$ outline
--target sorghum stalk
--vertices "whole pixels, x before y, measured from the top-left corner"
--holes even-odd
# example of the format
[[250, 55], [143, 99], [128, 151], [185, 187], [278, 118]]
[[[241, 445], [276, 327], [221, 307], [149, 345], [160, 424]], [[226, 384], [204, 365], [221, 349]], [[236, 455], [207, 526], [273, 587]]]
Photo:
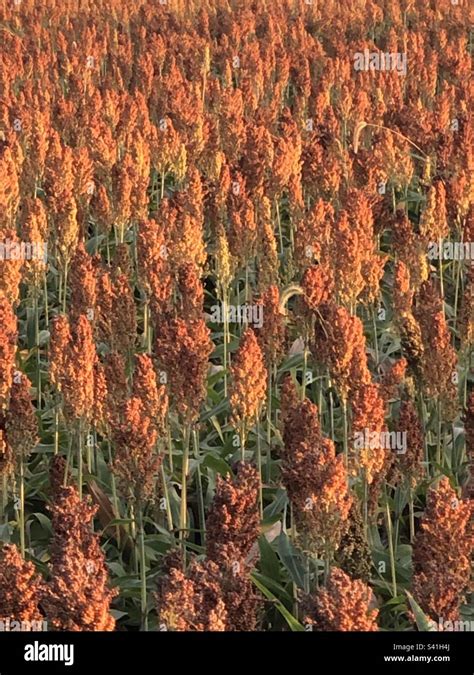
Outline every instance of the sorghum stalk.
[[185, 544], [187, 524], [187, 482], [189, 467], [189, 453], [190, 431], [189, 423], [185, 425], [183, 436], [182, 474], [181, 496], [180, 511], [180, 516], [179, 537], [183, 544], [183, 556], [185, 552]]
[[224, 379], [224, 396], [226, 399], [227, 395], [228, 385], [227, 387], [228, 374], [227, 370], [228, 366], [228, 337], [229, 339], [228, 314], [227, 310], [228, 304], [227, 302], [228, 298], [228, 289], [224, 289], [222, 296], [222, 308], [224, 321], [223, 324], [223, 357]]
[[302, 378], [301, 397], [301, 401], [304, 401], [306, 396], [306, 383], [307, 361], [307, 346], [305, 341], [305, 343], [303, 353], [303, 363]]
[[271, 479], [271, 449], [272, 451], [271, 442], [271, 425], [272, 403], [272, 368], [270, 368], [268, 375], [268, 383], [267, 406], [267, 414], [266, 419], [267, 425], [267, 442], [266, 465], [266, 478], [267, 484]]
[[146, 351], [146, 353], [150, 353], [149, 325], [149, 303], [148, 297], [144, 304], [143, 323], [143, 346]]
[[348, 431], [347, 408], [347, 400], [343, 398], [342, 403], [343, 428], [343, 448], [346, 470], [348, 467]]
[[389, 505], [387, 492], [385, 490], [386, 511], [387, 533], [389, 548], [390, 563], [391, 569], [392, 587], [392, 591], [393, 597], [397, 597], [397, 587], [396, 576], [395, 557], [394, 553], [393, 532], [392, 523]]
[[173, 468], [174, 464], [173, 463], [173, 447], [171, 429], [170, 414], [168, 409], [167, 416], [167, 431], [168, 429], [167, 437], [168, 455], [170, 467], [170, 473], [172, 474], [174, 469]]
[[319, 379], [318, 377], [317, 386], [317, 403], [319, 418], [319, 424], [322, 429], [324, 427], [324, 423], [323, 400], [323, 382], [324, 384], [323, 378]]
[[246, 424], [244, 419], [243, 419], [240, 424], [240, 429], [239, 433], [240, 439], [241, 457], [241, 461], [245, 461], [245, 456], [246, 434]]
[[162, 480], [163, 486], [163, 490], [165, 502], [168, 525], [169, 532], [173, 532], [173, 521], [172, 514], [170, 506], [168, 488], [167, 479], [164, 466], [164, 462], [162, 462], [161, 467]]
[[47, 329], [49, 326], [49, 304], [48, 297], [47, 278], [47, 274], [45, 270], [43, 273], [43, 295], [44, 301], [45, 319], [45, 323]]
[[56, 399], [54, 418], [55, 422], [54, 423], [54, 455], [57, 455], [59, 451], [59, 403]]
[[330, 438], [334, 441], [335, 426], [334, 417], [334, 399], [332, 389], [332, 382], [330, 376], [328, 376], [329, 399], [330, 419]]
[[6, 512], [6, 509], [8, 501], [8, 480], [6, 475], [4, 474], [2, 478], [2, 497], [0, 503], [1, 512], [1, 516], [2, 522], [8, 522], [8, 516]]
[[443, 428], [442, 417], [442, 408], [441, 399], [438, 395], [436, 408], [437, 414], [437, 420], [438, 426], [437, 435], [436, 458], [437, 466], [441, 466], [442, 456], [441, 445], [442, 447], [442, 432]]
[[64, 464], [64, 470], [62, 486], [66, 487], [68, 483], [69, 474], [71, 462], [72, 450], [73, 434], [69, 434], [68, 443], [68, 447], [66, 455], [66, 460]]
[[410, 540], [411, 545], [414, 541], [415, 535], [415, 529], [414, 508], [413, 489], [409, 483], [408, 490], [409, 516]]
[[35, 286], [34, 293], [34, 299], [35, 343], [36, 356], [37, 376], [37, 404], [38, 410], [41, 410], [41, 361], [40, 352], [39, 329], [39, 308], [38, 303], [39, 289]]
[[439, 271], [440, 289], [440, 293], [442, 301], [442, 310], [444, 315], [445, 311], [444, 304], [444, 287], [443, 264], [443, 257], [442, 253], [443, 247], [443, 238], [439, 238], [438, 244], [440, 253], [439, 260]]
[[63, 287], [62, 308], [62, 313], [64, 314], [66, 313], [67, 295], [67, 290], [68, 268], [68, 262], [66, 261], [64, 265], [64, 273], [62, 279]]
[[130, 530], [131, 537], [134, 543], [133, 552], [133, 559], [134, 571], [136, 575], [138, 575], [139, 569], [139, 564], [137, 554], [137, 520], [135, 504], [131, 498], [129, 506]]
[[[90, 428], [91, 427], [87, 426], [85, 435], [86, 439], [86, 448], [87, 464], [88, 472], [91, 473], [93, 472], [93, 454], [92, 450], [94, 447], [94, 437], [90, 432]], [[92, 437], [92, 442], [90, 441]]]
[[24, 461], [22, 456], [19, 463], [20, 474], [19, 481], [19, 517], [20, 539], [20, 546], [21, 554], [24, 559], [25, 555], [25, 494], [24, 471]]
[[194, 427], [193, 432], [193, 439], [194, 455], [197, 462], [196, 474], [197, 478], [198, 505], [199, 519], [199, 523], [202, 539], [202, 544], [205, 544], [206, 527], [205, 522], [205, 509], [203, 491], [201, 471], [199, 460], [200, 453], [199, 450], [199, 436], [198, 432]]
[[454, 261], [453, 264], [455, 271], [455, 285], [454, 308], [453, 333], [453, 342], [455, 338], [458, 316], [459, 293], [460, 283], [462, 276], [462, 262], [460, 259], [458, 262]]
[[[256, 455], [258, 472], [261, 477], [262, 475], [262, 458], [261, 447], [260, 428], [260, 424], [257, 419], [256, 427], [257, 445]], [[260, 516], [263, 520], [263, 489], [262, 482], [260, 482], [259, 491], [259, 500]]]
[[375, 306], [373, 306], [371, 310], [373, 328], [374, 338], [375, 357], [376, 363], [376, 367], [378, 367], [379, 361], [379, 349], [378, 345], [377, 326], [376, 315], [375, 310]]
[[[299, 609], [298, 590], [295, 582], [293, 580], [292, 583], [293, 607], [293, 612], [294, 616], [298, 619]], [[296, 541], [297, 539], [296, 523], [293, 511], [293, 506], [290, 501], [290, 519], [291, 523], [290, 527], [291, 533], [291, 537], [292, 541]], [[286, 516], [286, 507], [285, 509], [285, 518]]]
[[144, 515], [144, 505], [139, 501], [137, 505], [138, 519], [139, 540], [140, 551], [139, 549], [140, 567], [141, 595], [141, 630], [148, 631], [147, 597], [146, 565], [145, 548]]
[[[116, 518], [120, 518], [120, 506], [118, 497], [115, 473], [112, 470], [111, 475], [111, 483], [112, 497], [115, 514]], [[109, 466], [112, 466], [113, 461], [112, 456], [112, 451], [110, 439], [107, 439], [108, 458], [109, 462]], [[116, 535], [117, 545], [120, 550], [121, 539], [120, 532], [120, 528], [117, 524], [116, 531]]]
[[282, 226], [278, 198], [275, 198], [276, 211], [279, 237], [281, 255], [283, 256], [284, 252], [283, 236], [282, 231]]
[[78, 426], [78, 485], [79, 499], [82, 499], [83, 469], [83, 437], [82, 418], [80, 418]]
[[368, 536], [368, 513], [369, 489], [367, 475], [367, 468], [363, 467], [362, 471], [363, 491], [363, 509], [364, 531], [365, 535]]

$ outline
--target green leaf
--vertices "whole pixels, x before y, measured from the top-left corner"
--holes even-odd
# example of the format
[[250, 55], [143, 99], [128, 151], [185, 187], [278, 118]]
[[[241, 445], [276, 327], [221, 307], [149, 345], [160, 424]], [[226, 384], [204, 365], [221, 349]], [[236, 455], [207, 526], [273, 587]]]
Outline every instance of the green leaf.
[[261, 583], [269, 590], [275, 594], [276, 596], [287, 608], [292, 606], [293, 599], [288, 591], [280, 584], [276, 582], [272, 579], [254, 570], [253, 574], [257, 580]]
[[211, 454], [207, 454], [202, 463], [202, 465], [207, 467], [220, 474], [225, 476], [227, 473], [231, 473], [231, 469], [229, 465], [226, 461], [221, 458]]
[[111, 570], [113, 574], [119, 577], [127, 576], [126, 575], [126, 573], [123, 567], [120, 563], [116, 562], [111, 562], [107, 564], [110, 570]]
[[228, 401], [225, 399], [221, 399], [219, 403], [210, 410], [204, 412], [201, 416], [200, 421], [204, 422], [211, 418], [224, 412], [228, 407]]
[[280, 565], [278, 557], [270, 544], [264, 535], [259, 538], [260, 560], [260, 568], [263, 574], [277, 581], [280, 579]]
[[385, 606], [397, 605], [405, 602], [405, 596], [401, 595], [397, 595], [397, 596], [390, 599], [384, 603], [384, 607]]
[[220, 439], [223, 445], [225, 441], [220, 424], [217, 417], [215, 415], [210, 418], [210, 420], [217, 432]]
[[285, 507], [288, 503], [288, 499], [286, 490], [279, 488], [272, 503], [267, 506], [264, 510], [264, 520], [270, 520], [283, 512]]
[[9, 523], [5, 523], [1, 525], [0, 526], [0, 541], [9, 543], [10, 542], [11, 534], [11, 529], [12, 529]]
[[411, 608], [415, 616], [416, 623], [419, 630], [425, 632], [437, 632], [436, 629], [435, 623], [426, 615], [408, 590], [405, 590], [406, 594], [408, 598]]
[[128, 616], [128, 613], [126, 612], [120, 611], [115, 609], [111, 609], [110, 612], [111, 615], [117, 620], [124, 617], [124, 616]]
[[265, 597], [273, 602], [275, 606], [287, 622], [290, 628], [294, 632], [304, 632], [304, 628], [296, 619], [287, 609], [276, 597], [273, 593], [266, 588], [261, 582], [256, 579], [254, 575], [251, 575], [252, 580], [256, 587], [262, 592]]
[[32, 519], [36, 518], [39, 522], [41, 526], [41, 528], [45, 530], [50, 533], [52, 532], [51, 520], [44, 514], [39, 512], [31, 514]]
[[299, 555], [291, 543], [286, 533], [282, 532], [278, 538], [278, 552], [285, 567], [289, 573], [291, 578], [297, 586], [303, 589], [304, 587], [304, 569]]
[[100, 235], [92, 237], [91, 239], [87, 241], [86, 245], [86, 249], [89, 254], [91, 255], [95, 253], [98, 246], [103, 242], [105, 238], [105, 234], [100, 234]]

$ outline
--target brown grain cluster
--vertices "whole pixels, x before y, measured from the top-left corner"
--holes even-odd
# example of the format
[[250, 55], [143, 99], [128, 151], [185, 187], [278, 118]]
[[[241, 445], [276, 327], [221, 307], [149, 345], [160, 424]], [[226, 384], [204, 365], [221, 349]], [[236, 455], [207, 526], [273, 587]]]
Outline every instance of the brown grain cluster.
[[2, 614], [2, 621], [8, 618], [12, 621], [39, 622], [44, 618], [40, 609], [40, 603], [42, 599], [43, 587], [43, 581], [36, 571], [33, 563], [24, 560], [14, 544], [4, 544], [0, 552], [0, 603]]
[[110, 613], [110, 604], [117, 591], [109, 589], [109, 578], [104, 555], [100, 547], [98, 535], [92, 532], [91, 523], [97, 509], [85, 500], [80, 499], [77, 491], [73, 486], [56, 488], [51, 506], [53, 534], [51, 550], [50, 578], [47, 582], [42, 603], [47, 619], [52, 629], [64, 631], [110, 631], [114, 629], [115, 620]]
[[471, 571], [471, 557], [474, 546], [472, 523], [473, 510], [471, 501], [464, 501], [459, 499], [456, 492], [451, 486], [448, 478], [442, 478], [437, 487], [432, 487], [428, 494], [426, 510], [421, 522], [421, 528], [416, 538], [413, 553], [414, 576], [413, 581], [413, 595], [424, 611], [435, 621], [459, 621], [459, 609], [469, 582]]
[[353, 580], [339, 568], [333, 568], [325, 588], [320, 590], [308, 605], [308, 615], [304, 622], [313, 625], [317, 631], [355, 631], [364, 632], [378, 631], [377, 619], [378, 611], [373, 605], [374, 599], [371, 589], [362, 580]]
[[282, 479], [295, 510], [296, 524], [304, 547], [316, 552], [320, 551], [330, 555], [334, 552], [346, 527], [346, 523], [352, 503], [352, 497], [348, 488], [348, 477], [342, 454], [336, 455], [334, 443], [322, 435], [319, 424], [318, 408], [307, 399], [301, 402], [297, 398], [295, 387], [287, 380], [283, 393], [282, 405], [284, 426], [283, 431], [284, 447], [282, 451]]
[[168, 630], [183, 631], [254, 631], [258, 629], [262, 606], [262, 599], [257, 593], [250, 578], [251, 564], [249, 554], [256, 544], [259, 534], [259, 522], [258, 497], [260, 478], [254, 466], [241, 462], [235, 468], [235, 476], [219, 479], [206, 522], [206, 558], [202, 563], [195, 558], [184, 572], [183, 561], [179, 554], [171, 553], [165, 561], [164, 576], [160, 582], [156, 598], [159, 617]]
[[267, 383], [267, 370], [265, 366], [263, 354], [253, 329], [248, 328], [242, 336], [238, 349], [233, 359], [231, 368], [232, 376], [232, 382], [230, 394], [230, 404], [232, 412], [232, 420], [237, 429], [241, 424], [250, 425], [256, 421], [265, 398]]

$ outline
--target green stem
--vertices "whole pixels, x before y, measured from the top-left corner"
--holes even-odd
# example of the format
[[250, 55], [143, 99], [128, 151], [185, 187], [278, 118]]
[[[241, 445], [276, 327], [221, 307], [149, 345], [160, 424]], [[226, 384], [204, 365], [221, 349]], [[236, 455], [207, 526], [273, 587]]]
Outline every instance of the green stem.
[[1, 511], [2, 521], [6, 524], [8, 521], [7, 507], [8, 503], [8, 479], [7, 475], [3, 475], [2, 480], [3, 484], [2, 489], [2, 497], [0, 505], [1, 507]]
[[409, 516], [410, 538], [410, 543], [413, 544], [415, 537], [415, 528], [414, 507], [413, 490], [410, 485], [408, 489], [409, 491]]
[[36, 359], [37, 373], [37, 400], [38, 410], [41, 410], [41, 390], [42, 386], [41, 379], [41, 357], [40, 352], [39, 329], [39, 312], [38, 299], [39, 289], [35, 287], [34, 292], [34, 308], [35, 342]]
[[227, 317], [227, 302], [228, 292], [226, 289], [223, 293], [222, 305], [223, 317], [223, 356], [224, 378], [224, 397], [227, 398], [228, 388], [228, 335], [229, 331]]
[[62, 309], [62, 311], [65, 315], [66, 311], [67, 297], [67, 290], [68, 268], [68, 263], [66, 262], [64, 266], [64, 275], [62, 279], [63, 285]]
[[[115, 474], [113, 470], [113, 462], [111, 444], [110, 440], [107, 440], [107, 444], [109, 467], [111, 470], [111, 483], [112, 497], [115, 514], [115, 517], [119, 519], [120, 517], [120, 509], [118, 496], [116, 482]], [[120, 528], [117, 524], [116, 531], [116, 535], [117, 545], [120, 550], [121, 542]]]
[[362, 471], [363, 489], [363, 511], [364, 531], [366, 538], [368, 535], [368, 511], [369, 491], [367, 475], [367, 470], [365, 467]]
[[137, 575], [139, 572], [139, 566], [137, 554], [137, 519], [135, 505], [131, 496], [129, 505], [130, 523], [131, 535], [133, 542], [133, 563], [134, 573]]
[[241, 461], [244, 462], [245, 460], [245, 454], [246, 434], [245, 421], [242, 421], [240, 425], [240, 437], [241, 457]]
[[173, 520], [172, 515], [169, 498], [169, 493], [168, 488], [167, 479], [164, 467], [164, 463], [162, 461], [161, 467], [163, 490], [165, 502], [167, 518], [168, 526], [170, 533], [173, 531]]
[[148, 631], [147, 595], [146, 565], [145, 548], [145, 538], [143, 513], [144, 509], [143, 505], [139, 501], [137, 508], [139, 522], [138, 523], [140, 547], [139, 553], [140, 561], [141, 600], [141, 627], [142, 631]]
[[303, 354], [303, 364], [302, 379], [301, 396], [301, 400], [304, 402], [306, 394], [306, 384], [307, 362], [307, 348], [305, 343]]
[[143, 325], [143, 347], [148, 354], [150, 351], [149, 346], [149, 338], [148, 334], [149, 330], [149, 303], [147, 298], [144, 306]]
[[23, 457], [21, 457], [20, 462], [20, 474], [19, 497], [19, 516], [20, 538], [20, 544], [21, 554], [24, 559], [25, 557], [25, 552], [26, 548], [25, 543], [25, 493], [24, 470], [24, 464]]
[[[292, 584], [293, 600], [293, 613], [296, 619], [298, 617], [299, 612], [298, 593], [296, 583], [293, 580]], [[297, 537], [296, 526], [293, 510], [293, 506], [290, 502], [290, 508], [291, 530], [291, 537], [293, 542], [295, 542]]]
[[168, 422], [167, 426], [168, 430], [167, 436], [168, 444], [168, 456], [170, 467], [170, 472], [172, 475], [174, 470], [173, 455], [173, 447], [171, 430], [170, 417], [169, 410], [168, 412]]
[[197, 462], [197, 468], [196, 473], [197, 481], [198, 503], [198, 508], [200, 528], [203, 546], [205, 544], [206, 532], [206, 524], [204, 498], [203, 491], [201, 470], [199, 461], [200, 457], [199, 442], [199, 436], [197, 430], [193, 428], [193, 436], [194, 456]]
[[82, 423], [81, 419], [79, 423], [78, 440], [78, 484], [79, 498], [82, 499], [83, 470], [83, 442]]
[[440, 287], [440, 291], [442, 302], [442, 310], [444, 315], [445, 311], [444, 304], [444, 287], [443, 264], [443, 257], [442, 253], [443, 247], [443, 240], [441, 237], [439, 240], [439, 253], [440, 251], [439, 260], [439, 269]]
[[259, 498], [260, 518], [263, 519], [263, 491], [262, 468], [262, 456], [261, 449], [260, 426], [257, 420], [256, 428], [257, 442], [256, 455], [258, 472], [260, 477], [259, 486]]
[[379, 363], [379, 349], [378, 345], [377, 326], [375, 307], [373, 307], [371, 312], [372, 314], [373, 331], [374, 335], [374, 343], [375, 353], [376, 367], [378, 367]]
[[94, 441], [93, 436], [90, 432], [90, 428], [86, 430], [86, 446], [87, 466], [89, 474], [93, 474], [93, 455]]
[[44, 272], [43, 277], [43, 291], [44, 303], [45, 319], [45, 323], [47, 329], [49, 326], [49, 304], [48, 295], [47, 280], [47, 276], [46, 272]]
[[179, 537], [183, 543], [183, 552], [185, 549], [185, 544], [187, 525], [187, 482], [189, 467], [189, 450], [190, 430], [189, 425], [186, 425], [184, 430], [183, 439], [182, 475], [181, 499], [180, 508], [180, 528]]
[[393, 597], [397, 597], [397, 588], [396, 575], [395, 558], [393, 540], [393, 534], [392, 523], [388, 500], [387, 493], [386, 495], [386, 507], [387, 529], [391, 570], [392, 585], [392, 589]]
[[438, 396], [437, 401], [437, 421], [438, 425], [437, 436], [436, 457], [436, 461], [439, 466], [441, 466], [442, 460], [442, 436], [443, 432], [442, 411], [442, 406], [440, 396]]
[[329, 396], [330, 423], [330, 437], [333, 441], [335, 437], [335, 430], [334, 409], [334, 401], [332, 387], [332, 383], [330, 378], [328, 378]]
[[330, 566], [331, 558], [329, 548], [326, 544], [325, 548], [324, 561], [324, 584], [326, 585], [327, 582], [329, 577], [330, 571]]
[[66, 486], [68, 481], [69, 469], [71, 465], [72, 457], [72, 453], [73, 437], [74, 437], [73, 433], [69, 433], [68, 438], [69, 438], [68, 443], [68, 448], [66, 458], [66, 462], [64, 470], [63, 486]]
[[271, 455], [272, 451], [271, 432], [272, 399], [272, 366], [270, 366], [268, 373], [267, 409], [266, 423], [267, 433], [267, 440], [266, 463], [266, 482], [270, 484], [271, 478]]
[[284, 254], [284, 250], [283, 237], [281, 219], [280, 212], [279, 203], [277, 198], [275, 198], [276, 210], [278, 228], [280, 247], [282, 258]]
[[349, 462], [348, 453], [348, 432], [347, 409], [347, 401], [344, 399], [342, 402], [343, 429], [343, 447], [345, 462], [346, 470], [348, 467]]
[[462, 275], [462, 261], [454, 261], [455, 277], [456, 277], [455, 284], [454, 310], [453, 333], [453, 340], [455, 340], [455, 336], [457, 324], [457, 320], [459, 299], [459, 293], [460, 283]]
[[54, 455], [57, 455], [59, 451], [59, 403], [60, 402], [56, 401], [55, 410], [54, 417], [55, 415], [54, 426]]

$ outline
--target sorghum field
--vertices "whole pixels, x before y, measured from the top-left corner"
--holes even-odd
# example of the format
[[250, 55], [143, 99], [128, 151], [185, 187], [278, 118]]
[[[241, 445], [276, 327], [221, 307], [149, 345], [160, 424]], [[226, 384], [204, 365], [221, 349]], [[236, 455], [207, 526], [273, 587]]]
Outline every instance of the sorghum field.
[[474, 338], [474, 184], [471, 59], [473, 43], [466, 0], [4, 0], [0, 7], [0, 621], [42, 623], [51, 631], [436, 631], [473, 629], [474, 607], [470, 603], [473, 504], [474, 404], [472, 353]]

